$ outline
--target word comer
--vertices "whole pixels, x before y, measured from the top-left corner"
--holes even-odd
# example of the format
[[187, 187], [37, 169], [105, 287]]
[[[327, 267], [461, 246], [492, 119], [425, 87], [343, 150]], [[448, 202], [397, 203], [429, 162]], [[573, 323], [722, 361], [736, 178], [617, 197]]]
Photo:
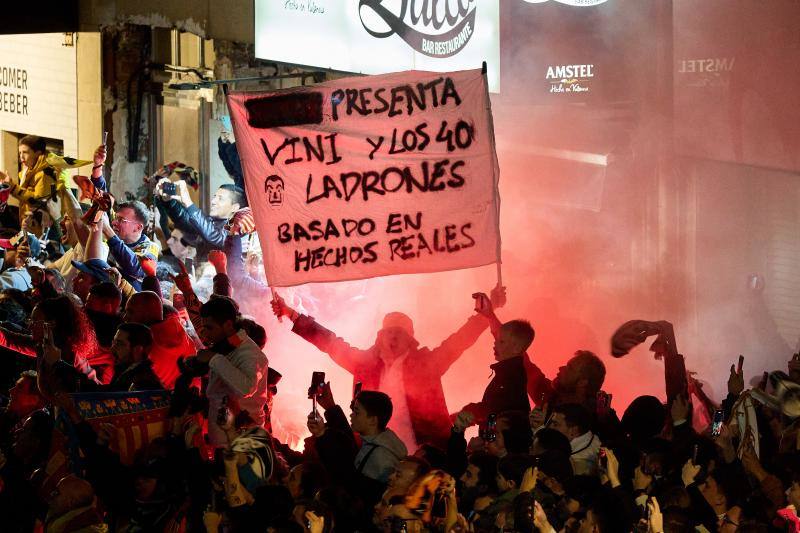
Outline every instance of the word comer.
[[362, 116], [386, 113], [389, 118], [405, 113], [410, 116], [416, 111], [424, 111], [430, 107], [434, 108], [447, 105], [452, 101], [456, 106], [461, 105], [461, 99], [451, 78], [447, 77], [441, 77], [426, 83], [418, 83], [414, 86], [407, 84], [389, 88], [338, 89], [331, 93], [331, 103], [332, 117], [334, 121], [339, 120], [342, 111], [349, 116], [355, 113]]

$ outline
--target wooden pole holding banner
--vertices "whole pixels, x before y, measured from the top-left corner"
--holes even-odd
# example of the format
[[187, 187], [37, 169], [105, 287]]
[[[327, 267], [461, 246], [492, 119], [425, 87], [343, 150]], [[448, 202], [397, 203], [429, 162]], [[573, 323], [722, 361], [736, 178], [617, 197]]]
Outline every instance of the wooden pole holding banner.
[[[274, 289], [274, 287], [270, 286], [270, 293], [271, 291], [273, 301], [275, 301], [275, 300], [278, 296]], [[282, 323], [282, 316], [278, 316], [277, 319], [279, 323]]]
[[[500, 201], [499, 188], [495, 182], [495, 212], [497, 232], [496, 266], [497, 276], [497, 287], [503, 287], [502, 274], [501, 245], [500, 222]], [[497, 179], [499, 180], [499, 164], [497, 159], [493, 120], [491, 109], [491, 103], [489, 93], [487, 71], [487, 61], [482, 62], [482, 72], [484, 83], [486, 90], [486, 107], [488, 111], [488, 117], [491, 142], [493, 148], [494, 166], [497, 169], [498, 175]]]

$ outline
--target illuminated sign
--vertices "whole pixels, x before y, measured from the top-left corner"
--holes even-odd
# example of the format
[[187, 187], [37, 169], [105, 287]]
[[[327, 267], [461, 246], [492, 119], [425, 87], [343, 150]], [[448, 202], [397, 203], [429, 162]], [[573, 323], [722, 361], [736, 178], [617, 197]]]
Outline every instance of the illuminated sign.
[[556, 65], [548, 66], [546, 71], [545, 78], [550, 85], [549, 93], [585, 93], [590, 91], [590, 84], [591, 80], [594, 76], [594, 64], [576, 64], [574, 65]]
[[453, 71], [478, 68], [486, 60], [488, 67], [487, 77], [490, 90], [499, 92], [499, 0], [401, 0], [389, 2], [382, 0], [255, 0], [255, 54], [258, 58], [356, 73], [377, 74], [406, 70]]

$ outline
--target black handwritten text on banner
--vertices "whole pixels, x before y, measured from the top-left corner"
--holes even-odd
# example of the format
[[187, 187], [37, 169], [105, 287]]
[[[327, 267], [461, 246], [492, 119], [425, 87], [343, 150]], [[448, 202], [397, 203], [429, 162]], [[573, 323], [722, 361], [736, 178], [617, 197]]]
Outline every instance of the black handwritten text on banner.
[[395, 274], [450, 270], [490, 264], [498, 259], [498, 173], [486, 84], [481, 70], [448, 73], [406, 72], [370, 77], [346, 78], [309, 87], [266, 93], [230, 93], [228, 99], [237, 145], [243, 164], [248, 197], [259, 234], [268, 281], [274, 286], [288, 286], [311, 282], [350, 280]]

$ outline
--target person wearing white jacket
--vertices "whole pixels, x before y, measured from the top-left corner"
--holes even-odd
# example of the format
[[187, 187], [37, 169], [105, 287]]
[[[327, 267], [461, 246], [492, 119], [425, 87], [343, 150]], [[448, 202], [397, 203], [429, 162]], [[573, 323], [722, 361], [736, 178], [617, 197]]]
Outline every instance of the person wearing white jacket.
[[595, 475], [597, 471], [597, 466], [599, 451], [602, 446], [601, 439], [590, 430], [592, 417], [590, 412], [583, 406], [579, 404], [562, 404], [554, 408], [550, 423], [550, 427], [560, 432], [569, 438], [572, 451], [570, 458], [575, 475]]
[[201, 335], [207, 346], [213, 347], [198, 352], [198, 360], [209, 364], [209, 380], [206, 393], [209, 400], [209, 439], [212, 446], [221, 447], [228, 445], [226, 433], [217, 423], [218, 413], [223, 404], [223, 399], [227, 396], [227, 405], [235, 415], [241, 415], [246, 411], [252, 421], [244, 426], [263, 426], [265, 419], [264, 407], [267, 401], [268, 359], [256, 343], [237, 327], [239, 315], [236, 305], [231, 298], [216, 296], [201, 306], [200, 310], [203, 326]]

